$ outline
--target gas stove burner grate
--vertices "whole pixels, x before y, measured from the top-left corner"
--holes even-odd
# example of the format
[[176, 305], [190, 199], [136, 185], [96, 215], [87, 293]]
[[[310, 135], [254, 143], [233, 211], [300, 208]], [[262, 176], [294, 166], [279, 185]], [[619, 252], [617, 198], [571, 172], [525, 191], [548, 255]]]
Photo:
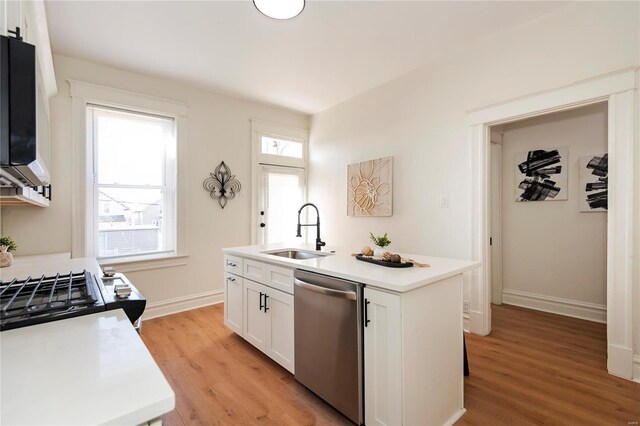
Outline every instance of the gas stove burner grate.
[[42, 276], [38, 278], [29, 277], [23, 281], [15, 279], [9, 282], [0, 282], [0, 317], [3, 321], [11, 319], [24, 318], [46, 314], [76, 310], [94, 305], [98, 300], [92, 281], [92, 275], [86, 270], [80, 273], [58, 274], [54, 276]]

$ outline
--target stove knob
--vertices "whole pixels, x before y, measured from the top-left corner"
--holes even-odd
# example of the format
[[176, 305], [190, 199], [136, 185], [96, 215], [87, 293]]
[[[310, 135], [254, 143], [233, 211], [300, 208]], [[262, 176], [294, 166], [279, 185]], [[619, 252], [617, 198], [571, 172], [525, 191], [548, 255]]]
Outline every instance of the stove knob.
[[114, 287], [114, 291], [117, 297], [120, 298], [128, 298], [132, 291], [130, 286], [126, 284], [123, 285], [115, 285]]

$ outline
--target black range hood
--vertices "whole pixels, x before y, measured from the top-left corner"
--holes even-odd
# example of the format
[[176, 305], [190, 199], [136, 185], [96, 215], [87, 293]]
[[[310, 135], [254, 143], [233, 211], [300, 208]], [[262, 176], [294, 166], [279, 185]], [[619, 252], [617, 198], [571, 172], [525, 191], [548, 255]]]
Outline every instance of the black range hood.
[[0, 166], [4, 176], [8, 174], [17, 185], [35, 187], [46, 186], [49, 182], [48, 170], [39, 158], [37, 149], [36, 98], [36, 57], [35, 46], [21, 41], [18, 28], [15, 38], [0, 36]]

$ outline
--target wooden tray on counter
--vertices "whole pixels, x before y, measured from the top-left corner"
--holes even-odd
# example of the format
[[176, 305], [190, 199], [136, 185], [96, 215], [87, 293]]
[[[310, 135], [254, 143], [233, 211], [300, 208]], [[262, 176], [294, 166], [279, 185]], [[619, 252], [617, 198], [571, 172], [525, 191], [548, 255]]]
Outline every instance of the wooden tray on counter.
[[407, 262], [395, 263], [387, 261], [380, 259], [376, 259], [372, 257], [361, 255], [363, 254], [358, 254], [354, 256], [358, 260], [379, 265], [386, 267], [397, 268], [401, 268], [412, 267], [415, 265], [411, 262]]

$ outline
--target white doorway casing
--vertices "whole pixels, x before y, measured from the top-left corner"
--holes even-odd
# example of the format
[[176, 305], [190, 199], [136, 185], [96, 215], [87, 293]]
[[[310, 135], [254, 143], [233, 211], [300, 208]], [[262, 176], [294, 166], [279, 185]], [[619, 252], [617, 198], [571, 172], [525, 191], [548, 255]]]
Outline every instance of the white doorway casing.
[[502, 134], [496, 135], [496, 131], [492, 130], [490, 144], [490, 219], [490, 239], [491, 261], [491, 303], [496, 304], [502, 304], [502, 293], [503, 289], [502, 280], [502, 169], [501, 165], [502, 155]]
[[598, 102], [608, 101], [609, 205], [607, 223], [607, 307], [608, 372], [630, 380], [633, 375], [633, 287], [633, 217], [634, 195], [634, 146], [636, 70], [632, 68], [601, 76], [564, 87], [532, 95], [470, 112], [467, 117], [471, 155], [470, 228], [471, 234], [470, 257], [483, 263], [481, 267], [470, 272], [470, 332], [484, 336], [491, 332], [491, 252], [489, 244], [490, 228], [490, 126], [574, 108]]

